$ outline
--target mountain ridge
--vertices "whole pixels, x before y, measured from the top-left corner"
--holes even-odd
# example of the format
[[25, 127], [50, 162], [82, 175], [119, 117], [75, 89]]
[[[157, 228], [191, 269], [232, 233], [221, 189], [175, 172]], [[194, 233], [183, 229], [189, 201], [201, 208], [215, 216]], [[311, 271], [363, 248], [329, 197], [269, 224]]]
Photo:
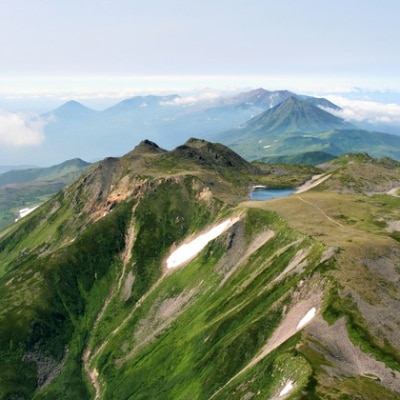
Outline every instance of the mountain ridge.
[[[258, 166], [251, 175], [252, 165], [222, 145], [192, 138], [172, 151], [163, 151], [152, 141], [145, 141], [121, 158], [109, 157], [91, 166], [81, 177], [0, 236], [0, 369], [0, 397], [27, 399], [111, 399], [148, 398], [170, 400], [181, 398], [236, 400], [257, 396], [264, 400], [286, 396], [301, 399], [354, 397], [396, 399], [400, 392], [400, 337], [397, 330], [400, 295], [398, 284], [399, 237], [395, 222], [400, 219], [399, 199], [393, 191], [399, 183], [400, 163], [389, 159], [375, 160], [366, 155], [351, 154], [327, 163], [322, 169], [308, 169], [300, 178], [296, 169], [286, 178], [294, 187], [311, 180], [308, 190], [272, 201], [248, 201], [245, 194], [253, 184], [285, 179], [283, 167]], [[201, 242], [201, 247], [183, 262], [170, 263]]]
[[121, 112], [132, 109], [142, 109], [148, 107], [156, 107], [171, 104], [180, 99], [182, 97], [176, 94], [160, 96], [155, 95], [137, 96], [132, 97], [121, 101], [114, 105], [102, 111], [104, 113], [116, 112]]

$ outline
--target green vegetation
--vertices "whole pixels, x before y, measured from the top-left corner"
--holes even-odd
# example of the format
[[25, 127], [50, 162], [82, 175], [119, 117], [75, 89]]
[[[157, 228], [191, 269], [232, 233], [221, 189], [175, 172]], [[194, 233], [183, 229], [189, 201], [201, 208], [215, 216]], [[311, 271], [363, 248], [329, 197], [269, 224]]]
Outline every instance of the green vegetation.
[[74, 159], [49, 168], [35, 168], [24, 170], [20, 170], [10, 171], [0, 174], [0, 229], [5, 227], [13, 222], [19, 215], [19, 209], [35, 207], [47, 201], [56, 193], [68, 184], [74, 181], [90, 164], [78, 159]]
[[[14, 269], [3, 277], [4, 281], [17, 280], [11, 287], [7, 284], [3, 286], [1, 317], [3, 321], [0, 328], [1, 348], [6, 350], [1, 357], [1, 368], [5, 376], [15, 373], [25, 375], [25, 370], [35, 371], [35, 365], [32, 361], [26, 362], [22, 356], [29, 354], [47, 358], [49, 362], [60, 363], [65, 356], [66, 362], [63, 374], [70, 373], [75, 381], [80, 364], [76, 358], [81, 353], [85, 338], [95, 315], [86, 314], [86, 305], [90, 298], [95, 282], [106, 280], [109, 268], [115, 268], [115, 261], [124, 244], [124, 234], [132, 205], [124, 204], [111, 214], [92, 226], [73, 243], [51, 255], [31, 260], [18, 270]], [[36, 386], [28, 380], [18, 385], [19, 390], [29, 393]], [[9, 387], [0, 385], [2, 397], [12, 395], [15, 386]], [[97, 311], [102, 304], [97, 302]], [[70, 349], [67, 356], [65, 353], [66, 348]], [[13, 349], [20, 349], [17, 354]], [[14, 360], [13, 365], [9, 360]]]
[[[296, 253], [299, 249], [295, 246], [280, 256], [274, 254], [282, 245], [289, 244], [295, 239], [292, 232], [283, 230], [281, 234], [267, 246], [254, 254], [231, 278], [229, 283], [220, 287], [221, 277], [216, 271], [218, 265], [227, 255], [229, 242], [222, 238], [209, 245], [195, 261], [165, 278], [151, 293], [132, 317], [115, 336], [107, 339], [107, 345], [97, 363], [97, 368], [108, 383], [105, 387], [105, 398], [110, 394], [119, 398], [141, 398], [145, 396], [152, 398], [209, 398], [221, 384], [240, 371], [256, 354], [265, 343], [281, 319], [282, 307], [290, 300], [290, 289], [303, 275], [294, 275], [282, 284], [273, 286], [268, 290], [268, 283]], [[266, 224], [275, 228], [284, 226], [278, 216], [256, 210], [249, 210], [245, 226], [246, 237], [254, 237]], [[190, 292], [196, 293], [174, 311], [180, 318], [172, 318], [172, 322], [154, 337], [151, 330], [157, 327], [157, 315], [168, 303], [185, 297]], [[139, 334], [131, 336], [133, 332], [143, 332], [143, 337]], [[249, 283], [249, 273], [253, 276]]]
[[[261, 163], [248, 163], [222, 146], [192, 139], [173, 152], [165, 152], [149, 143], [140, 146], [124, 158], [104, 160], [25, 218], [0, 234], [0, 399], [189, 399], [271, 399], [292, 383], [288, 398], [297, 399], [396, 398], [400, 392], [396, 383], [389, 384], [386, 376], [397, 377], [400, 371], [399, 339], [396, 328], [399, 324], [398, 259], [400, 248], [397, 239], [396, 223], [400, 218], [400, 199], [386, 193], [398, 184], [398, 164], [390, 160], [375, 160], [366, 155], [348, 155], [317, 168], [309, 166], [268, 165]], [[330, 173], [329, 179], [307, 192], [265, 202], [240, 201], [251, 183], [268, 182], [276, 187], [292, 183], [294, 187], [316, 173]], [[238, 222], [207, 244], [195, 258], [172, 270], [166, 269], [166, 260], [171, 252], [227, 218], [237, 218]], [[353, 360], [331, 343], [336, 334], [347, 338], [374, 362], [386, 366], [373, 374], [359, 372]], [[297, 324], [312, 306], [318, 314], [308, 327], [297, 329]], [[330, 335], [318, 335], [318, 327], [328, 325]], [[345, 320], [345, 333], [335, 329], [337, 323]], [[303, 311], [292, 312], [301, 305]]]
[[270, 164], [278, 164], [301, 165], [318, 165], [332, 160], [336, 157], [326, 152], [322, 151], [316, 151], [312, 152], [307, 152], [298, 154], [290, 155], [272, 156], [266, 157], [262, 157], [259, 161]]

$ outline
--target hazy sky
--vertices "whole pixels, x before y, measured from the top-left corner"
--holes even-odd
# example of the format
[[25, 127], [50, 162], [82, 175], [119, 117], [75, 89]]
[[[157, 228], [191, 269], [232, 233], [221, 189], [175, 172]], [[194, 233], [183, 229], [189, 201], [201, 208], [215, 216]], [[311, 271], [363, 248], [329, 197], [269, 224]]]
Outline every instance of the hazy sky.
[[60, 92], [121, 90], [128, 87], [166, 87], [176, 85], [221, 85], [263, 86], [268, 89], [285, 88], [319, 88], [329, 86], [341, 89], [348, 85], [384, 89], [400, 90], [399, 74], [400, 4], [399, 0], [337, 0], [333, 1], [311, 0], [199, 0], [0, 0], [0, 95]]
[[268, 90], [286, 89], [299, 93], [326, 97], [343, 107], [343, 116], [350, 120], [400, 125], [400, 22], [400, 0], [203, 0], [199, 1], [179, 0], [0, 0], [0, 163], [19, 163], [47, 142], [47, 119], [39, 114], [49, 111], [72, 99], [99, 110], [137, 94], [178, 94], [190, 97], [207, 97], [262, 87]]

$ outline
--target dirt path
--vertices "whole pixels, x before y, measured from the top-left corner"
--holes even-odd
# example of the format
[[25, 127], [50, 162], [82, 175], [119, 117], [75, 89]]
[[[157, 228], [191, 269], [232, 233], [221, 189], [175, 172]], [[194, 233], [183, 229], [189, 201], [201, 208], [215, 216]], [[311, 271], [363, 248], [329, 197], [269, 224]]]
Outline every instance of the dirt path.
[[335, 224], [341, 227], [343, 227], [343, 225], [329, 216], [318, 206], [304, 199], [300, 196], [297, 196], [298, 199], [307, 204], [311, 206], [320, 212], [326, 219]]

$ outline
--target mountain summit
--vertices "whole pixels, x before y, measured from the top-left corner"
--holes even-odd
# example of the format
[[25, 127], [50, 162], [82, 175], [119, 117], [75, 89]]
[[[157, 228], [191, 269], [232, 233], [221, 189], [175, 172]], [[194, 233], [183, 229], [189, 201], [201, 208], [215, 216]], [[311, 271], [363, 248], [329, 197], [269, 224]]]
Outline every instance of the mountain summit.
[[[321, 99], [317, 99], [321, 106], [316, 106], [314, 98], [302, 99], [297, 96], [291, 96], [283, 102], [251, 119], [240, 127], [213, 136], [213, 140], [221, 142], [230, 147], [245, 158], [250, 160], [261, 159], [268, 162], [268, 158], [284, 157], [317, 152], [323, 152], [335, 156], [351, 152], [366, 152], [376, 157], [388, 156], [400, 160], [400, 136], [383, 133], [360, 130], [348, 122], [325, 110], [327, 106]], [[334, 110], [334, 106], [329, 108]]]
[[68, 121], [69, 118], [72, 118], [74, 120], [83, 119], [96, 114], [96, 111], [90, 108], [85, 106], [77, 101], [73, 100], [70, 100], [51, 112], [45, 115], [52, 115], [61, 120], [62, 121]]
[[228, 104], [232, 104], [238, 106], [242, 108], [249, 107], [258, 107], [261, 109], [266, 110], [284, 101], [289, 97], [295, 95], [295, 94], [286, 90], [281, 90], [271, 91], [261, 88], [256, 89], [240, 93], [237, 95], [227, 98], [225, 102]]
[[281, 133], [295, 132], [310, 133], [326, 131], [333, 129], [341, 129], [353, 127], [352, 125], [324, 110], [316, 106], [305, 100], [301, 100], [295, 96], [291, 96], [286, 100], [276, 106], [252, 119], [245, 124], [245, 128], [255, 131], [261, 131], [268, 134], [268, 132]]

